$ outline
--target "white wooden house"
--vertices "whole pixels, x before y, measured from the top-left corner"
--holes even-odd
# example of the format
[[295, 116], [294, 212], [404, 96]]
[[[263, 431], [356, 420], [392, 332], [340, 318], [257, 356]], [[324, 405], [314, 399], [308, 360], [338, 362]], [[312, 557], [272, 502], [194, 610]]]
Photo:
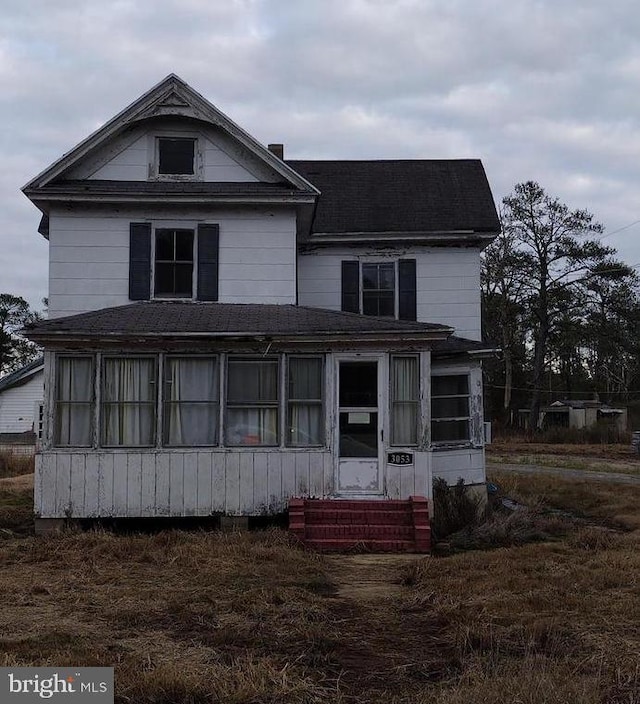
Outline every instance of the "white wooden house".
[[499, 225], [488, 182], [479, 160], [355, 161], [286, 161], [280, 144], [264, 147], [175, 75], [170, 75], [27, 184], [23, 191], [43, 213], [39, 230], [50, 244], [49, 320], [30, 327], [29, 337], [45, 347], [46, 413], [42, 450], [37, 457], [35, 506], [39, 520], [93, 517], [242, 516], [281, 512], [291, 497], [385, 500], [430, 495], [433, 475], [480, 485], [485, 483], [480, 359], [489, 352], [480, 340], [480, 251], [496, 236]]
[[41, 357], [0, 379], [0, 454], [5, 453], [31, 455], [35, 452], [36, 444], [42, 433], [44, 413], [43, 402], [43, 389], [44, 363]]

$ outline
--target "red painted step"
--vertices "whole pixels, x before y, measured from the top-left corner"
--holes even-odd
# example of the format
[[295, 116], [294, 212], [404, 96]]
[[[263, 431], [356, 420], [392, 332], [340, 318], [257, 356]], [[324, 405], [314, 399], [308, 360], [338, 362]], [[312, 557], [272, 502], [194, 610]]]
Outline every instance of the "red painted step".
[[341, 551], [359, 549], [375, 552], [430, 552], [430, 525], [427, 500], [422, 497], [412, 497], [408, 500], [328, 500], [291, 498], [289, 508], [289, 529], [305, 546], [322, 551]]

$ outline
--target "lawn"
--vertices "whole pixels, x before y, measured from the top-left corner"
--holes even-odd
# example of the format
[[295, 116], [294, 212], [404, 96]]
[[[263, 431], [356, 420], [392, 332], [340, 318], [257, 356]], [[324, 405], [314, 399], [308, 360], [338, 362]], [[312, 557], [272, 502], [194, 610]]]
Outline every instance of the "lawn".
[[[552, 530], [536, 534], [533, 542], [501, 548], [461, 552], [442, 557], [352, 555], [323, 557], [298, 549], [281, 530], [241, 534], [167, 531], [153, 535], [118, 535], [96, 532], [36, 538], [31, 535], [29, 479], [0, 480], [0, 665], [114, 665], [118, 702], [139, 704], [260, 703], [448, 703], [591, 704], [640, 702], [640, 488], [596, 483], [566, 482], [554, 477], [492, 476], [515, 498], [532, 507], [535, 517], [563, 509]], [[517, 534], [520, 517], [502, 519]]]

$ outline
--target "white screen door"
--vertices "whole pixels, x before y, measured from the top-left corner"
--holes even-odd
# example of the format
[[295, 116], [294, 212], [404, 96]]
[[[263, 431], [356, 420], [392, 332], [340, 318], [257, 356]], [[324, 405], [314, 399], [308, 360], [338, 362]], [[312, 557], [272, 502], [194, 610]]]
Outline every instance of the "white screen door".
[[339, 451], [337, 485], [338, 495], [353, 494], [380, 494], [382, 490], [380, 466], [381, 417], [380, 410], [380, 364], [378, 359], [356, 360], [344, 360], [338, 361], [338, 445]]

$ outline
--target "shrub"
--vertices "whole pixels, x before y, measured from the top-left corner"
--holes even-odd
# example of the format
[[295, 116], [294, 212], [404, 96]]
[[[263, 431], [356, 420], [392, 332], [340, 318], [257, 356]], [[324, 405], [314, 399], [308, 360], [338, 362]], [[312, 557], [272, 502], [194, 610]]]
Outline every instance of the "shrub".
[[433, 482], [433, 492], [434, 514], [432, 527], [435, 539], [441, 539], [462, 529], [467, 526], [477, 524], [482, 513], [481, 508], [482, 500], [471, 495], [461, 477], [453, 488], [442, 478], [438, 477]]

